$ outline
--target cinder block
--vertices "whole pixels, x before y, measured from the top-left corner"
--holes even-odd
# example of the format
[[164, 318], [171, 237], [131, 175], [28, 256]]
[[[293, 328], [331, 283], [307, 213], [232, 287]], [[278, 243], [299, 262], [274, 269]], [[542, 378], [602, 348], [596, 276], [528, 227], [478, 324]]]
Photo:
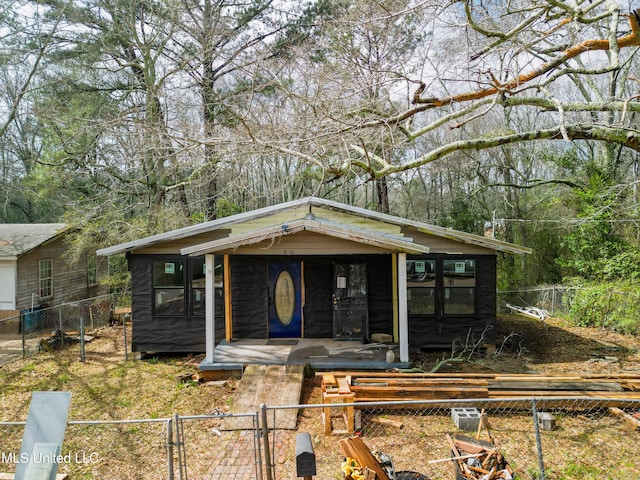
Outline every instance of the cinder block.
[[541, 429], [546, 431], [550, 431], [554, 429], [556, 424], [556, 419], [551, 413], [547, 412], [538, 412], [537, 414], [538, 420], [538, 424]]
[[463, 430], [477, 430], [479, 426], [480, 422], [480, 415], [479, 411], [475, 408], [452, 408], [451, 413], [453, 421], [457, 428]]

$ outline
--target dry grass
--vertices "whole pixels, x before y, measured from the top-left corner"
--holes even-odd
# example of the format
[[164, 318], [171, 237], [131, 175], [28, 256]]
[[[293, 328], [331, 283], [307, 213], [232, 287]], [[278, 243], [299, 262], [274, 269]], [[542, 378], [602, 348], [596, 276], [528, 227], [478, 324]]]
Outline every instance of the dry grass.
[[[197, 371], [197, 358], [165, 357], [124, 361], [121, 328], [106, 328], [97, 332], [96, 339], [87, 345], [86, 362], [79, 362], [79, 347], [73, 346], [62, 352], [42, 353], [0, 367], [0, 421], [22, 421], [26, 419], [32, 390], [67, 390], [73, 393], [69, 420], [159, 419], [179, 415], [194, 415], [228, 411], [238, 381], [231, 380], [224, 385], [179, 383], [175, 380], [179, 374]], [[443, 368], [459, 372], [482, 369], [507, 372], [534, 371], [540, 373], [640, 373], [640, 340], [610, 332], [569, 326], [554, 318], [545, 323], [508, 315], [499, 321], [499, 334], [505, 340], [498, 355], [471, 363], [452, 362]], [[637, 456], [638, 433], [602, 409], [591, 409], [574, 414], [561, 414], [556, 431], [542, 433], [547, 479], [638, 478], [640, 466]], [[166, 478], [164, 423], [89, 426], [69, 425], [65, 439], [65, 452], [101, 452], [95, 464], [65, 464], [60, 467], [76, 478], [136, 479]], [[391, 454], [397, 469], [422, 471], [434, 478], [452, 478], [451, 463], [429, 464], [429, 459], [446, 458], [449, 454], [443, 435], [453, 432], [449, 412], [440, 410], [365, 412], [363, 419], [363, 438], [368, 446]], [[228, 478], [210, 473], [220, 459], [243, 455], [250, 458], [251, 443], [236, 433], [213, 435], [221, 422], [212, 420], [190, 422], [185, 429], [189, 458], [190, 478]], [[538, 462], [530, 414], [506, 410], [489, 412], [495, 440], [522, 478], [536, 478]], [[300, 413], [298, 430], [312, 433], [318, 461], [318, 479], [340, 478], [339, 437], [323, 435], [319, 409], [309, 408]], [[275, 470], [279, 479], [295, 478], [295, 432], [278, 432]], [[0, 452], [18, 452], [22, 427], [0, 427]], [[302, 402], [306, 404], [322, 403], [318, 379], [310, 378], [305, 383]], [[401, 419], [405, 425], [402, 430], [372, 425], [367, 415], [374, 413]], [[420, 359], [427, 369], [447, 352], [421, 354]], [[3, 464], [0, 471], [12, 471], [15, 465]]]

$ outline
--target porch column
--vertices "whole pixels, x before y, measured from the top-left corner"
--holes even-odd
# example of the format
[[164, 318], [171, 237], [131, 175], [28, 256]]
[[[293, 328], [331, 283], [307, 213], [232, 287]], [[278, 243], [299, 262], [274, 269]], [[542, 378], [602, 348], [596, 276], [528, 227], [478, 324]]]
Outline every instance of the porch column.
[[408, 331], [408, 318], [407, 295], [407, 284], [406, 280], [407, 276], [406, 269], [406, 253], [399, 253], [397, 256], [397, 275], [398, 297], [398, 312], [399, 334], [399, 354], [401, 362], [409, 362]]
[[213, 357], [213, 353], [215, 346], [215, 305], [214, 282], [215, 278], [214, 259], [214, 254], [205, 254], [205, 267], [206, 271], [205, 278], [205, 324], [206, 346], [206, 359], [212, 361]]

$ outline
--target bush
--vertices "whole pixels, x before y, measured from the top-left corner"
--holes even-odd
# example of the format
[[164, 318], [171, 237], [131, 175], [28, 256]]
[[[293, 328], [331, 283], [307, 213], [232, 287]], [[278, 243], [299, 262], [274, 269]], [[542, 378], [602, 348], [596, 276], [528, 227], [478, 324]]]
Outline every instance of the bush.
[[640, 334], [640, 283], [611, 283], [586, 284], [577, 289], [571, 303], [569, 311], [569, 318], [577, 325], [604, 328], [628, 334]]

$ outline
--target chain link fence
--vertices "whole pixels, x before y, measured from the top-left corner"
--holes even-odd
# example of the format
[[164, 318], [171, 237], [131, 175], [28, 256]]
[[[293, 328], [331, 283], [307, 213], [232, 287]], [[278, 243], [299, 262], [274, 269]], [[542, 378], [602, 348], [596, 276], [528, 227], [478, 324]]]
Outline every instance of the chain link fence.
[[549, 316], [560, 316], [568, 314], [576, 293], [580, 289], [577, 287], [570, 287], [559, 285], [552, 285], [520, 290], [498, 291], [497, 296], [498, 313], [512, 313], [512, 311], [508, 306], [522, 307], [524, 309], [531, 307], [546, 311]]
[[64, 345], [81, 342], [80, 331], [87, 333], [114, 322], [114, 307], [116, 299], [115, 295], [105, 295], [47, 308], [37, 308], [20, 311], [20, 314], [0, 320], [0, 365], [18, 357], [30, 355], [42, 350], [59, 348]]
[[[298, 431], [308, 431], [313, 439], [317, 458], [317, 477], [321, 479], [340, 478], [340, 467], [343, 457], [340, 440], [352, 435], [359, 435], [370, 450], [382, 452], [391, 459], [396, 476], [409, 479], [408, 472], [419, 473], [432, 479], [456, 479], [455, 464], [451, 460], [451, 447], [447, 438], [461, 434], [482, 441], [492, 440], [520, 479], [639, 478], [640, 460], [637, 452], [638, 434], [633, 424], [627, 424], [620, 416], [621, 412], [631, 416], [640, 414], [640, 402], [623, 402], [613, 399], [602, 399], [557, 397], [540, 399], [458, 400], [423, 402], [355, 403], [355, 433], [344, 433], [346, 404], [333, 405], [332, 412], [333, 435], [324, 435], [321, 416], [324, 406], [306, 406], [300, 413]], [[273, 472], [271, 479], [296, 479], [295, 463], [284, 461], [295, 456], [294, 441], [292, 433], [287, 439], [281, 438], [276, 442], [271, 464]], [[487, 416], [489, 428], [478, 431], [478, 419], [483, 410]], [[453, 409], [470, 416], [458, 426], [453, 417]], [[285, 436], [284, 431], [276, 431], [276, 435]]]
[[[297, 478], [296, 437], [299, 432], [309, 433], [312, 442], [316, 464], [316, 479], [345, 479], [341, 469], [344, 456], [340, 441], [357, 435], [372, 452], [382, 452], [391, 480], [404, 480], [409, 478], [458, 479], [449, 439], [463, 435], [473, 442], [492, 441], [519, 479], [580, 480], [592, 478], [637, 478], [640, 467], [637, 424], [628, 420], [640, 416], [640, 401], [623, 401], [613, 398], [555, 397], [551, 398], [528, 398], [362, 403], [274, 407], [262, 406], [261, 410], [242, 415], [214, 414], [138, 420], [70, 421], [66, 432], [59, 472], [74, 478], [121, 480], [138, 479], [285, 480]], [[0, 472], [14, 472], [24, 422], [2, 422], [0, 426]], [[278, 412], [284, 409], [298, 410], [297, 430], [280, 429], [278, 423]], [[329, 407], [333, 431], [326, 435], [323, 414]], [[349, 432], [349, 419], [344, 410], [354, 406], [353, 432]], [[477, 428], [483, 411], [486, 415], [488, 428]]]

